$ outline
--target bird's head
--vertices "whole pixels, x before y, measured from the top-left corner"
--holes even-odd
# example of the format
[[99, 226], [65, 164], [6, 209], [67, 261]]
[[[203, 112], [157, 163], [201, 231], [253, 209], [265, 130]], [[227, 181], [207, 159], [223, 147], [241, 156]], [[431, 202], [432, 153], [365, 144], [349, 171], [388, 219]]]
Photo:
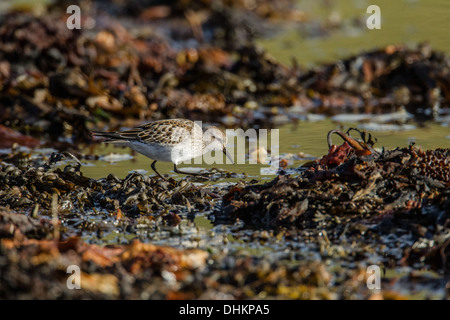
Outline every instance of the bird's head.
[[212, 126], [207, 127], [203, 128], [203, 137], [204, 149], [203, 153], [206, 153], [215, 150], [221, 151], [230, 159], [233, 164], [234, 162], [231, 155], [227, 151], [226, 147], [228, 139], [226, 135], [223, 131], [216, 127]]

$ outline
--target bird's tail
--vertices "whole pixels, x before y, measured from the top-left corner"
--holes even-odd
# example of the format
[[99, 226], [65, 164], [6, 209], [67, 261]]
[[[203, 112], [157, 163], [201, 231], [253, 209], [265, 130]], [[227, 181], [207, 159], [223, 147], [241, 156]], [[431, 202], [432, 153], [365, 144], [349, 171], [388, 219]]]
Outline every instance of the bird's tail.
[[105, 138], [107, 139], [103, 141], [105, 142], [112, 143], [125, 143], [129, 141], [126, 137], [121, 136], [121, 134], [116, 132], [106, 132], [96, 131], [92, 131], [92, 136]]

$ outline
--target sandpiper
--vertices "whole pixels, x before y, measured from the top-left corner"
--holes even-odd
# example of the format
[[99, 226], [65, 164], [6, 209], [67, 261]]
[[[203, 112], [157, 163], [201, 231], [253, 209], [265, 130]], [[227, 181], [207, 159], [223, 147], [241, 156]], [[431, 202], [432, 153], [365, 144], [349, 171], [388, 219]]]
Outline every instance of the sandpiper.
[[207, 127], [203, 128], [198, 124], [190, 120], [184, 119], [170, 119], [155, 121], [129, 130], [114, 132], [106, 132], [92, 131], [93, 135], [106, 138], [105, 142], [129, 147], [134, 150], [154, 160], [150, 166], [160, 178], [165, 179], [156, 169], [155, 165], [157, 161], [170, 162], [174, 163], [174, 172], [183, 174], [200, 175], [191, 173], [183, 172], [178, 170], [177, 165], [183, 162], [205, 154], [213, 150], [217, 150], [221, 151], [233, 162], [231, 155], [227, 151], [226, 146], [227, 140], [226, 136], [222, 131], [215, 127]]

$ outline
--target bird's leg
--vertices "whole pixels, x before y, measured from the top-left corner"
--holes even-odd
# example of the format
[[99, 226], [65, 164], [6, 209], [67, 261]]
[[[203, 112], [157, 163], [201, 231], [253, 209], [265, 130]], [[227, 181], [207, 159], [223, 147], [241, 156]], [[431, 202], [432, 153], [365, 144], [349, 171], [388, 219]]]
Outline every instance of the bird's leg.
[[157, 161], [156, 160], [152, 162], [151, 167], [156, 174], [161, 178], [166, 181], [168, 180], [162, 176], [156, 169], [155, 165]]

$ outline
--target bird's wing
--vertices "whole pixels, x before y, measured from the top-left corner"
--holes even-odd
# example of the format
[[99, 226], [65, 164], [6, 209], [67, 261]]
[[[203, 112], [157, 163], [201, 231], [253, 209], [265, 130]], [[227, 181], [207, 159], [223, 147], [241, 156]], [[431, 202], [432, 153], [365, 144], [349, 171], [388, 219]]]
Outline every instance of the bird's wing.
[[130, 130], [130, 135], [136, 134], [139, 141], [147, 143], [155, 143], [173, 145], [180, 143], [184, 141], [190, 137], [192, 129], [195, 123], [189, 120], [181, 119], [174, 119], [170, 120], [166, 120], [156, 121], [139, 127], [139, 133], [134, 130]]
[[110, 139], [105, 142], [120, 143], [138, 141], [146, 143], [154, 143], [172, 145], [180, 143], [191, 137], [191, 134], [194, 128], [199, 127], [197, 128], [201, 133], [201, 128], [191, 121], [184, 119], [171, 119], [169, 120], [161, 120], [152, 122], [133, 129], [117, 132], [93, 132], [96, 136], [108, 138]]

